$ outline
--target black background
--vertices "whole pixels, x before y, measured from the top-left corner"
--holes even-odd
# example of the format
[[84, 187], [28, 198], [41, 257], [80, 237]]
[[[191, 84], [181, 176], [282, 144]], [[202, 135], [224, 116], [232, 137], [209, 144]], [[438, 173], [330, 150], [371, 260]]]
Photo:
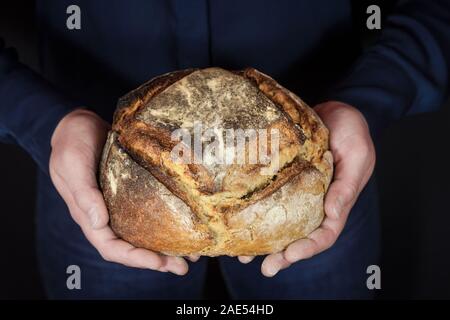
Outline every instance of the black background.
[[[449, 180], [450, 176], [449, 136], [448, 131], [450, 124], [449, 104], [438, 112], [408, 117], [392, 125], [384, 134], [378, 147], [376, 175], [379, 183], [383, 230], [382, 289], [377, 296], [381, 299], [403, 298], [450, 298], [450, 242], [448, 238], [450, 231], [450, 210], [447, 204], [450, 194]], [[30, 157], [17, 146], [0, 144], [0, 166], [1, 170], [0, 197], [0, 299], [36, 299], [45, 297], [37, 272], [34, 242], [35, 166]], [[37, 39], [33, 29], [34, 19], [32, 10], [25, 0], [16, 1], [10, 3], [0, 2], [0, 36], [6, 40], [7, 45], [17, 48], [22, 61], [36, 70], [38, 65], [36, 50]], [[226, 298], [226, 292], [216, 264], [211, 259], [205, 296], [209, 298]], [[360, 18], [356, 20], [365, 40], [374, 36], [364, 28], [366, 1], [359, 1], [356, 7]], [[387, 1], [370, 1], [376, 3], [385, 4]]]

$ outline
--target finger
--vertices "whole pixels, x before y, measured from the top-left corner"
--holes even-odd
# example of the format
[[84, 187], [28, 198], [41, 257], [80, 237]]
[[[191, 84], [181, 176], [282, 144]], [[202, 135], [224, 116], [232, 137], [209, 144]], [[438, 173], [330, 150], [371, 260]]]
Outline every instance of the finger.
[[200, 258], [200, 256], [198, 255], [191, 255], [186, 257], [189, 261], [193, 262], [197, 262]]
[[241, 263], [246, 264], [250, 263], [254, 258], [254, 256], [238, 256], [238, 259]]
[[85, 235], [105, 260], [122, 264], [130, 267], [143, 268], [154, 270], [168, 271], [180, 275], [186, 274], [188, 270], [188, 266], [185, 260], [179, 257], [171, 257], [160, 255], [152, 251], [141, 248], [137, 248], [129, 243], [117, 238], [111, 229], [108, 226], [98, 230], [89, 229], [85, 231]]
[[[101, 229], [93, 229], [89, 227], [82, 227], [88, 225], [87, 217], [81, 213], [73, 214], [80, 217], [79, 223], [87, 239], [99, 252], [102, 257], [108, 261], [122, 264], [126, 266], [138, 268], [144, 268], [162, 272], [171, 272], [178, 275], [183, 275], [187, 273], [188, 269], [187, 263], [183, 259], [176, 257], [171, 257], [163, 256], [148, 250], [140, 248], [136, 248], [130, 244], [118, 238], [108, 225]], [[81, 211], [76, 208], [75, 210]]]
[[277, 253], [269, 255], [265, 258], [261, 266], [261, 271], [264, 276], [268, 277], [272, 277], [274, 276], [282, 269], [289, 267], [291, 263], [284, 258], [283, 253], [279, 252], [281, 253]]
[[337, 239], [338, 235], [343, 228], [344, 222], [327, 218], [326, 217], [321, 226], [313, 232], [306, 238], [298, 240], [289, 245], [284, 252], [284, 257], [288, 262], [292, 263], [309, 258], [331, 247]]

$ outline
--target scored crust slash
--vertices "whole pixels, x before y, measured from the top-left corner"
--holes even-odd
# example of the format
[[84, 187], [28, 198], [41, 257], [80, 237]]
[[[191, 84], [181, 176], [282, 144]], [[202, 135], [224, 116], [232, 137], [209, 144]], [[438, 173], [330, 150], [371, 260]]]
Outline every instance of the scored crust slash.
[[[319, 226], [324, 216], [323, 201], [332, 177], [333, 161], [328, 143], [328, 131], [316, 113], [299, 98], [266, 75], [252, 68], [239, 71], [229, 71], [217, 68], [175, 71], [155, 78], [127, 94], [119, 100], [112, 127], [105, 146], [100, 166], [100, 183], [109, 212], [111, 227], [118, 236], [136, 246], [171, 255], [200, 255], [215, 256], [260, 255], [282, 251], [289, 243], [306, 236]], [[181, 163], [173, 160], [170, 154], [177, 142], [170, 137], [173, 131], [181, 128], [193, 131], [195, 122], [201, 122], [204, 128], [249, 129], [276, 129], [279, 134], [278, 169], [270, 174], [260, 174], [261, 164], [255, 163], [238, 164], [234, 163], [209, 164], [203, 163]]]

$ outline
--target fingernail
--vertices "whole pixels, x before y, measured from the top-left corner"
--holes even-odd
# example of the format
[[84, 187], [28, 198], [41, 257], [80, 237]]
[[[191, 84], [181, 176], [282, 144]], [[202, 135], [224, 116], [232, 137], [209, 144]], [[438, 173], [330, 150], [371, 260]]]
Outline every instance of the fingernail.
[[92, 228], [96, 228], [98, 224], [99, 216], [95, 207], [93, 207], [88, 211], [88, 215], [90, 222]]
[[341, 214], [343, 206], [343, 201], [341, 196], [338, 196], [335, 203], [334, 208], [333, 207], [334, 213], [336, 218], [339, 218]]

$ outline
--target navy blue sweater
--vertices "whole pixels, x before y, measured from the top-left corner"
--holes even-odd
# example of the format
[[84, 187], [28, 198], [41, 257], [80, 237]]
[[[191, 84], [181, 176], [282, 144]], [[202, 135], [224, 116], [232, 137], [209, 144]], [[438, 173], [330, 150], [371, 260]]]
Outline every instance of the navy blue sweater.
[[[289, 0], [275, 1], [253, 0], [172, 0], [168, 1], [146, 0], [104, 0], [89, 1], [77, 0], [39, 1], [35, 4], [39, 34], [40, 74], [36, 74], [18, 61], [17, 54], [0, 40], [0, 137], [2, 141], [17, 143], [30, 153], [43, 171], [47, 172], [50, 149], [50, 137], [59, 120], [74, 108], [82, 105], [90, 107], [106, 119], [110, 121], [118, 97], [156, 75], [182, 68], [214, 66], [235, 69], [251, 66], [267, 73], [312, 104], [328, 99], [337, 99], [351, 104], [364, 113], [374, 134], [391, 121], [404, 115], [437, 109], [443, 102], [449, 86], [450, 54], [450, 0], [403, 1], [383, 24], [380, 39], [364, 52], [360, 52], [353, 23], [350, 0]], [[66, 8], [73, 3], [81, 8], [81, 30], [69, 30], [66, 26]]]

